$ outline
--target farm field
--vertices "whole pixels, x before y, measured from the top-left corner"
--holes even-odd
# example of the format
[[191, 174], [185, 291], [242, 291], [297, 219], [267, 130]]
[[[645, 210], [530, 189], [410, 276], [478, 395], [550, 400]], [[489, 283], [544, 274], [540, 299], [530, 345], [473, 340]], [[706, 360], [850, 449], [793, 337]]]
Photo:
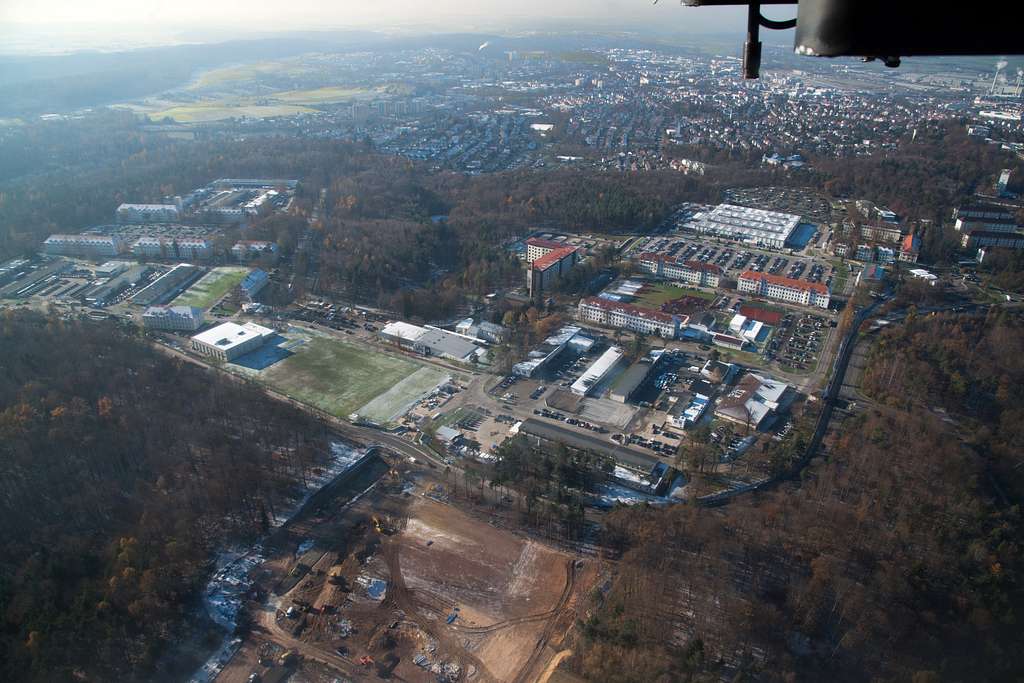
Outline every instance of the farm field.
[[212, 307], [229, 292], [240, 285], [251, 270], [247, 267], [216, 267], [201, 278], [183, 293], [173, 300], [172, 305], [181, 306], [193, 306], [204, 309], [208, 309]]
[[715, 298], [714, 294], [694, 289], [685, 288], [665, 283], [649, 283], [637, 298], [636, 304], [645, 307], [656, 309], [660, 309], [661, 305], [669, 301], [685, 296], [711, 300]]
[[307, 403], [338, 417], [345, 418], [354, 413], [371, 420], [383, 423], [390, 421], [405, 411], [411, 404], [443, 381], [447, 375], [443, 370], [342, 341], [333, 337], [293, 328], [283, 335], [287, 341], [283, 346], [288, 352], [268, 366], [245, 369], [244, 356], [238, 370], [296, 399]]

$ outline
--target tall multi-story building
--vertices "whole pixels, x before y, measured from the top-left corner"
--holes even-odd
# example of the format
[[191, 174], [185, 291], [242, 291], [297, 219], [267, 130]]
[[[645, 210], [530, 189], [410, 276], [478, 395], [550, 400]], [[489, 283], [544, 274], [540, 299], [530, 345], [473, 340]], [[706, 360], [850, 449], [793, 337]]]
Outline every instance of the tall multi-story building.
[[45, 240], [43, 246], [45, 253], [57, 255], [92, 257], [106, 257], [118, 255], [123, 249], [124, 244], [121, 238], [116, 235], [82, 234], [53, 234]]
[[717, 265], [695, 260], [685, 261], [679, 260], [664, 254], [646, 253], [639, 256], [637, 260], [638, 266], [641, 270], [662, 278], [698, 286], [718, 287], [722, 270]]
[[561, 249], [569, 245], [559, 242], [537, 238], [531, 238], [526, 241], [527, 253], [527, 262], [532, 264], [536, 259], [540, 258], [557, 249]]
[[200, 328], [204, 321], [204, 314], [200, 308], [187, 306], [150, 306], [142, 315], [143, 324], [146, 329], [172, 330], [181, 331], [194, 331]]
[[581, 300], [578, 306], [577, 316], [579, 320], [614, 328], [629, 330], [647, 335], [656, 335], [671, 339], [677, 337], [682, 327], [686, 325], [688, 317], [684, 315], [675, 315], [643, 308], [597, 297], [589, 297]]
[[830, 294], [827, 286], [821, 283], [807, 282], [797, 279], [751, 271], [746, 271], [739, 276], [737, 289], [741, 292], [753, 294], [776, 300], [828, 309]]
[[530, 296], [537, 297], [572, 268], [578, 261], [578, 250], [574, 247], [567, 246], [551, 250], [534, 260], [527, 269], [527, 289]]

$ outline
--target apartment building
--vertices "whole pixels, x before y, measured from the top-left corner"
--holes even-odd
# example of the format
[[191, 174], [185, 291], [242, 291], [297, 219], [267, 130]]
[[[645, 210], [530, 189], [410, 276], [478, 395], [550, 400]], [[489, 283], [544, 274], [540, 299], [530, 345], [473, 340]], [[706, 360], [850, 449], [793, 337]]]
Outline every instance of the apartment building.
[[204, 321], [204, 314], [200, 308], [187, 306], [151, 306], [145, 310], [142, 316], [143, 325], [147, 329], [152, 329], [182, 331], [194, 331], [201, 327]]
[[106, 257], [118, 255], [123, 249], [124, 244], [121, 238], [116, 235], [82, 234], [53, 234], [44, 241], [43, 248], [45, 254], [90, 257]]

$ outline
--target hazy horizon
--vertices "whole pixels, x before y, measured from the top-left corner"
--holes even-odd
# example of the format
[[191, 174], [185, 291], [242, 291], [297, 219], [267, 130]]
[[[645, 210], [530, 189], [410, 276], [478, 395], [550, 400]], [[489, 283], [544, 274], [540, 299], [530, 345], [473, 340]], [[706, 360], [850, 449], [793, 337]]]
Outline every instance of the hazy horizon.
[[743, 8], [686, 8], [673, 1], [654, 4], [648, 0], [563, 0], [553, 3], [536, 0], [524, 0], [511, 9], [507, 4], [486, 0], [469, 8], [455, 0], [439, 0], [428, 7], [410, 0], [399, 0], [383, 7], [348, 1], [325, 7], [315, 0], [293, 0], [284, 11], [278, 3], [256, 3], [231, 0], [214, 4], [190, 0], [172, 3], [111, 0], [83, 3], [70, 0], [2, 0], [0, 6], [0, 52], [49, 54], [84, 50], [117, 50], [151, 46], [268, 36], [299, 31], [368, 30], [402, 32], [518, 32], [556, 29], [637, 31], [655, 34], [708, 34], [743, 31]]

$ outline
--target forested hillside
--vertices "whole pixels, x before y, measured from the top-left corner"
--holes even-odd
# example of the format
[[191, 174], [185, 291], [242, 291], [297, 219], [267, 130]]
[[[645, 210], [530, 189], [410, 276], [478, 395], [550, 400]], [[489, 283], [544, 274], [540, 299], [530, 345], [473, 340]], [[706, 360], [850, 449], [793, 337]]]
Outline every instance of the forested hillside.
[[215, 547], [227, 539], [239, 540], [260, 534], [285, 502], [292, 499], [326, 452], [324, 431], [303, 414], [272, 401], [256, 390], [159, 355], [129, 332], [107, 324], [62, 320], [25, 312], [4, 311], [0, 319], [0, 579], [0, 680], [61, 681], [84, 675], [85, 680], [115, 681], [187, 678], [190, 671], [164, 669], [167, 646], [202, 626], [197, 595], [209, 570]]
[[[618, 577], [583, 628], [572, 666], [591, 681], [718, 681], [724, 672], [741, 672], [737, 680], [794, 681], [1015, 681], [1024, 667], [1022, 553], [1020, 449], [1021, 320], [1004, 316], [987, 321], [934, 317], [886, 332], [872, 362], [866, 389], [884, 401], [845, 424], [843, 436], [805, 470], [801, 483], [715, 510], [679, 505], [668, 510], [620, 509], [609, 515], [606, 541], [623, 551]], [[944, 420], [931, 407], [947, 408], [954, 419]]]

